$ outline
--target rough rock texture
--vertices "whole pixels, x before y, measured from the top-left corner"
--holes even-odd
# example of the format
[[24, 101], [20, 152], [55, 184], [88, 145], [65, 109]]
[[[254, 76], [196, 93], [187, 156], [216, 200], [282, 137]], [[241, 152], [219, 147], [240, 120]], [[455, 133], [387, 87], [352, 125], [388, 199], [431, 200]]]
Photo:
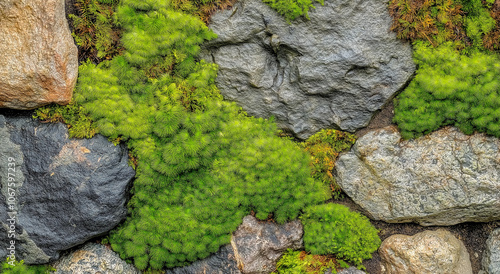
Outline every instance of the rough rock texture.
[[180, 267], [172, 269], [166, 269], [165, 274], [241, 274], [238, 268], [233, 249], [232, 249], [231, 245], [227, 245], [220, 248], [218, 252], [202, 260], [196, 262], [188, 266], [184, 267]]
[[77, 48], [70, 33], [65, 15], [65, 0], [46, 0], [42, 1], [28, 0], [1, 0], [0, 5], [0, 108], [31, 109], [53, 102], [61, 104], [66, 104], [71, 100], [73, 88], [76, 82], [78, 69]]
[[415, 140], [403, 141], [396, 127], [387, 127], [369, 133], [360, 138], [348, 153], [342, 155], [336, 162], [337, 181], [341, 187], [355, 202], [368, 211], [373, 219], [394, 223], [401, 222], [416, 222], [422, 225], [451, 225], [463, 222], [484, 222], [500, 219], [500, 143], [498, 139], [480, 134], [469, 136], [464, 135], [456, 128], [448, 127]]
[[[341, 270], [336, 273], [338, 274], [365, 274], [365, 272], [356, 268], [357, 267], [349, 267], [351, 268]], [[332, 274], [331, 270], [330, 269], [326, 271], [325, 274]]]
[[385, 0], [326, 0], [324, 6], [318, 5], [309, 12], [310, 20], [298, 19], [291, 24], [260, 0], [241, 0], [231, 9], [212, 15], [210, 27], [219, 37], [206, 45], [207, 50], [203, 57], [219, 65], [217, 85], [226, 99], [238, 102], [252, 116], [267, 117], [274, 116], [281, 127], [291, 130], [300, 138], [304, 139], [323, 128], [337, 128], [352, 131], [367, 125], [375, 111], [381, 108], [408, 80], [415, 70], [410, 46], [396, 39], [395, 34], [390, 31], [391, 20]]
[[277, 261], [281, 256], [283, 252], [289, 248], [294, 249], [298, 249], [303, 247], [303, 228], [301, 223], [297, 220], [281, 225], [265, 222], [258, 221], [254, 216], [246, 216], [243, 220], [243, 222], [232, 236], [231, 242], [239, 268], [242, 272], [247, 274], [262, 273], [269, 273], [275, 270]]
[[87, 273], [92, 274], [96, 273], [105, 274], [137, 274], [142, 273], [133, 266], [128, 264], [119, 257], [119, 255], [103, 245], [94, 243], [86, 243], [83, 247], [64, 256], [51, 265], [57, 270], [54, 274], [71, 274], [78, 273], [82, 274]]
[[399, 274], [403, 273], [408, 274], [434, 274], [438, 273], [455, 274], [472, 274], [472, 269], [468, 253], [463, 243], [446, 230], [440, 229], [436, 231], [427, 231], [416, 234], [414, 236], [398, 235], [391, 236], [384, 241], [379, 249], [383, 265], [382, 273], [393, 274]]
[[486, 242], [487, 246], [485, 253], [483, 255], [482, 263], [484, 274], [500, 274], [500, 228], [493, 231]]
[[[0, 114], [0, 175], [1, 191], [0, 214], [0, 258], [5, 258], [8, 245], [8, 232], [7, 219], [17, 211], [15, 227], [17, 238], [15, 246], [17, 259], [24, 259], [27, 264], [44, 263], [58, 258], [59, 252], [82, 243], [91, 238], [107, 232], [117, 225], [127, 214], [126, 204], [128, 186], [134, 176], [134, 171], [128, 164], [128, 154], [125, 146], [115, 146], [100, 135], [90, 139], [68, 139], [68, 131], [64, 124], [42, 124], [27, 117], [6, 118]], [[6, 200], [11, 192], [15, 192], [16, 202], [11, 209], [7, 207]], [[15, 172], [8, 169], [9, 157], [15, 160]], [[8, 188], [9, 178], [14, 178], [15, 186]]]

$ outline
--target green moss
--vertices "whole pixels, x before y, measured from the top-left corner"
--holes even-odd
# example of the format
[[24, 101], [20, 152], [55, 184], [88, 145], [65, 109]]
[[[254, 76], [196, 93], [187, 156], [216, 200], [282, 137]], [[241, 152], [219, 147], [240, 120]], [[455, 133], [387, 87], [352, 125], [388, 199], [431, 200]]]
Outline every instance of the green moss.
[[372, 226], [368, 219], [364, 216], [358, 213], [350, 211], [346, 206], [330, 203], [328, 204], [318, 205], [307, 208], [301, 218], [304, 228], [304, 241], [305, 249], [312, 254], [324, 255], [329, 254], [334, 254], [338, 257], [352, 262], [362, 269], [362, 260], [371, 258], [371, 254], [377, 250], [381, 243], [381, 241], [377, 234], [378, 230]]
[[92, 138], [97, 132], [96, 128], [92, 121], [83, 107], [79, 105], [72, 101], [71, 103], [65, 106], [62, 106], [54, 104], [36, 109], [34, 113], [33, 118], [42, 120], [44, 122], [62, 122], [68, 125], [69, 137], [72, 138]]
[[313, 167], [312, 176], [331, 188], [336, 198], [340, 197], [341, 189], [337, 184], [333, 175], [335, 163], [340, 153], [349, 150], [356, 140], [355, 135], [345, 132], [329, 129], [324, 129], [310, 137], [304, 142], [299, 145], [311, 155], [311, 163]]
[[271, 217], [281, 223], [296, 218], [304, 207], [324, 201], [330, 197], [327, 188], [310, 177], [309, 156], [292, 142], [276, 136], [277, 129], [272, 121], [248, 117], [233, 103], [223, 101], [214, 83], [217, 70], [216, 65], [196, 60], [202, 42], [216, 37], [199, 19], [173, 10], [163, 1], [150, 0], [145, 2], [125, 1], [116, 10], [117, 19], [124, 31], [122, 41], [125, 50], [122, 55], [96, 65], [89, 61], [80, 66], [75, 101], [85, 109], [100, 133], [111, 138], [125, 141], [138, 161], [137, 176], [132, 191], [134, 195], [129, 204], [130, 216], [125, 223], [111, 233], [110, 244], [125, 259], [131, 259], [139, 269], [157, 269], [184, 265], [207, 256], [229, 242], [231, 234], [241, 222], [244, 215], [254, 211], [259, 219]]
[[[284, 16], [287, 20], [289, 22], [297, 18], [298, 17], [303, 16], [309, 20], [308, 12], [310, 8], [315, 8], [313, 5], [311, 0], [263, 0], [264, 3], [268, 4], [271, 8], [275, 9], [278, 13]], [[315, 0], [322, 5], [324, 5], [324, 0]]]
[[455, 125], [467, 134], [471, 134], [475, 131], [484, 132], [494, 136], [500, 137], [500, 128], [499, 124], [500, 114], [498, 110], [500, 106], [500, 96], [499, 92], [500, 82], [500, 61], [497, 55], [478, 52], [473, 53], [469, 56], [461, 54], [450, 44], [445, 44], [434, 49], [425, 43], [416, 43], [415, 48], [414, 58], [419, 67], [415, 78], [404, 92], [400, 94], [396, 100], [394, 121], [398, 124], [404, 138], [415, 138], [433, 131], [445, 125]]
[[2, 263], [2, 268], [0, 272], [0, 273], [9, 274], [47, 274], [57, 270], [47, 265], [24, 265], [24, 261], [12, 261], [8, 256], [6, 260], [6, 261]]
[[[281, 274], [287, 274], [291, 273], [298, 274], [324, 274], [329, 268], [332, 274], [337, 273], [336, 269], [338, 268], [339, 264], [336, 259], [331, 256], [327, 256], [315, 255], [308, 254], [304, 251], [295, 251], [288, 249], [279, 260], [276, 265], [277, 269], [274, 273]], [[349, 266], [342, 261], [344, 267]]]

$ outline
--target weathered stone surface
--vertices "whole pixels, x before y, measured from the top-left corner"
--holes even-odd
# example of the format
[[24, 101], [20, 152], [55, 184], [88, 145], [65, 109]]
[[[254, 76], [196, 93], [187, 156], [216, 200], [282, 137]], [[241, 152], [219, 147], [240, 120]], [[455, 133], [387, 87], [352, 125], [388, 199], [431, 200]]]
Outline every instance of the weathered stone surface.
[[[0, 204], [0, 258], [5, 258], [7, 254], [9, 224], [7, 220], [17, 212], [15, 226], [17, 237], [15, 246], [17, 259], [24, 259], [27, 264], [45, 263], [59, 257], [59, 252], [82, 243], [91, 238], [107, 232], [117, 225], [127, 214], [126, 204], [128, 186], [134, 176], [134, 171], [128, 164], [128, 154], [125, 146], [115, 146], [100, 135], [90, 139], [68, 139], [68, 131], [64, 124], [42, 124], [27, 117], [6, 118], [0, 114], [0, 179], [2, 200]], [[5, 202], [11, 192], [15, 193], [16, 202], [11, 210]], [[15, 165], [15, 170], [8, 170], [9, 157]], [[15, 178], [13, 187], [7, 184], [13, 182], [9, 178]]]
[[483, 254], [482, 265], [484, 274], [500, 274], [500, 228], [493, 231], [489, 237], [486, 243], [487, 247], [485, 253]]
[[301, 223], [297, 220], [281, 225], [265, 222], [258, 221], [254, 216], [247, 216], [243, 219], [243, 223], [238, 227], [237, 231], [233, 233], [231, 242], [239, 268], [242, 272], [247, 274], [262, 273], [269, 273], [275, 270], [277, 261], [281, 256], [283, 252], [289, 248], [294, 249], [298, 249], [303, 247], [303, 228]]
[[441, 229], [436, 231], [424, 231], [413, 236], [399, 235], [392, 235], [384, 241], [379, 249], [383, 266], [382, 272], [389, 274], [399, 274], [403, 273], [408, 274], [434, 274], [438, 273], [457, 274], [472, 274], [472, 269], [468, 253], [463, 243], [446, 230]]
[[500, 143], [498, 139], [480, 134], [465, 136], [457, 128], [448, 127], [418, 139], [403, 141], [396, 127], [387, 127], [369, 133], [360, 138], [348, 153], [342, 155], [336, 163], [337, 181], [346, 194], [371, 214], [373, 219], [394, 223], [401, 222], [416, 222], [422, 225], [451, 225], [463, 222], [483, 222], [500, 219]]
[[91, 274], [95, 273], [106, 274], [137, 274], [142, 273], [133, 266], [128, 264], [119, 257], [119, 255], [103, 245], [95, 243], [86, 243], [83, 247], [64, 256], [52, 264], [52, 265], [56, 270], [55, 274], [73, 274], [78, 273], [82, 274], [87, 273]]
[[71, 100], [73, 88], [76, 82], [78, 68], [77, 49], [71, 36], [65, 16], [65, 0], [46, 0], [42, 1], [28, 0], [1, 0], [0, 5], [0, 108], [31, 109], [50, 103], [66, 104]]
[[[357, 267], [351, 267], [347, 269], [343, 269], [337, 272], [337, 274], [365, 274], [365, 272], [356, 268]], [[326, 271], [325, 274], [332, 274], [332, 273], [330, 269]]]
[[304, 139], [323, 128], [338, 128], [351, 132], [367, 125], [375, 111], [381, 108], [408, 80], [415, 70], [410, 46], [396, 39], [395, 34], [390, 31], [391, 18], [388, 14], [386, 0], [326, 0], [324, 6], [318, 5], [309, 12], [310, 20], [300, 19], [288, 24], [285, 19], [260, 0], [241, 0], [232, 9], [216, 13], [211, 19], [210, 27], [219, 37], [206, 45], [207, 51], [203, 56], [219, 65], [219, 72], [216, 82], [225, 98], [237, 102], [251, 115], [262, 117], [274, 116], [281, 127], [291, 130], [300, 138]]
[[227, 245], [220, 248], [218, 252], [202, 260], [196, 262], [188, 266], [184, 267], [180, 267], [172, 269], [166, 269], [165, 274], [241, 274], [238, 268], [233, 249], [232, 249], [231, 245]]

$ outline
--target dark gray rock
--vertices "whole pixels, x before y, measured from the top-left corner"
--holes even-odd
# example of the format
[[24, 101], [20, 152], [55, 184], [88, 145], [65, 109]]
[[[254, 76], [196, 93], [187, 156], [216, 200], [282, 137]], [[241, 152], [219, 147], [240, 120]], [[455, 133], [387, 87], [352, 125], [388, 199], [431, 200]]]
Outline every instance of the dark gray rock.
[[[11, 216], [16, 215], [15, 229], [17, 236], [15, 247], [15, 254], [18, 259], [24, 259], [27, 264], [45, 263], [59, 257], [59, 251], [67, 249], [82, 243], [91, 238], [108, 232], [124, 219], [126, 215], [127, 188], [134, 176], [134, 171], [128, 164], [128, 153], [124, 146], [115, 146], [104, 137], [99, 135], [91, 139], [68, 139], [68, 131], [64, 124], [42, 124], [27, 117], [5, 118], [0, 115], [0, 180], [2, 188], [2, 200], [0, 206], [0, 257], [5, 258], [7, 254], [9, 228], [7, 220]], [[15, 178], [15, 186], [8, 190], [8, 163], [9, 157], [15, 160]], [[9, 209], [6, 200], [12, 189], [15, 194], [16, 201]]]
[[239, 274], [241, 273], [237, 267], [237, 265], [233, 250], [231, 245], [227, 245], [220, 248], [218, 252], [202, 260], [196, 262], [188, 266], [184, 267], [180, 267], [172, 269], [167, 269], [164, 274]]
[[416, 222], [422, 225], [452, 225], [463, 222], [486, 222], [500, 219], [500, 139], [483, 134], [465, 135], [456, 128], [447, 127], [415, 140], [402, 140], [397, 128], [391, 126], [370, 132], [358, 139], [349, 152], [340, 156], [336, 163], [337, 182], [346, 194], [367, 211], [373, 219], [394, 223], [407, 222]]
[[367, 125], [375, 111], [381, 108], [408, 81], [415, 71], [410, 45], [399, 41], [390, 30], [391, 18], [388, 13], [386, 0], [326, 0], [324, 6], [316, 4], [316, 8], [309, 12], [310, 20], [298, 19], [291, 24], [260, 0], [241, 0], [231, 9], [212, 15], [210, 27], [219, 37], [207, 44], [203, 57], [219, 65], [219, 72], [216, 83], [226, 99], [238, 102], [251, 115], [268, 118], [273, 115], [281, 127], [291, 130], [300, 138], [304, 139], [323, 128], [338, 128], [352, 132]]
[[238, 267], [242, 272], [247, 274], [270, 273], [275, 270], [277, 261], [287, 249], [299, 249], [303, 247], [303, 225], [297, 220], [281, 225], [273, 223], [258, 221], [254, 216], [246, 216], [243, 220], [243, 222], [232, 236], [231, 242], [238, 265]]
[[484, 274], [500, 274], [500, 228], [493, 231], [489, 237], [486, 243], [487, 247], [485, 253], [483, 254], [482, 265]]
[[63, 256], [51, 265], [56, 269], [55, 274], [92, 274], [96, 273], [105, 274], [138, 274], [142, 273], [133, 266], [128, 264], [119, 257], [120, 256], [110, 249], [103, 245], [95, 243], [87, 243], [82, 247]]

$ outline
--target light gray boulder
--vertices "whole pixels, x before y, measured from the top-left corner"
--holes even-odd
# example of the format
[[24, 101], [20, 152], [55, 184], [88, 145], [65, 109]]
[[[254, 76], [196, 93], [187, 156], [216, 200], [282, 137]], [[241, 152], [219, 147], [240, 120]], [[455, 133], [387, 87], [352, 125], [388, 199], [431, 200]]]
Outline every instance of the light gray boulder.
[[64, 256], [63, 256], [51, 265], [56, 269], [55, 274], [87, 274], [99, 273], [102, 274], [137, 274], [142, 273], [133, 266], [128, 264], [119, 257], [115, 252], [103, 245], [95, 243], [87, 243], [82, 247]]
[[486, 250], [483, 256], [482, 262], [483, 274], [500, 274], [500, 228], [497, 228], [492, 232], [487, 240], [486, 245], [487, 245]]
[[382, 273], [391, 274], [435, 274], [439, 273], [456, 274], [472, 274], [472, 268], [468, 253], [463, 243], [455, 237], [448, 231], [440, 229], [436, 231], [425, 231], [412, 236], [402, 235], [392, 235], [383, 242], [379, 249], [379, 253], [381, 257], [383, 266]]
[[219, 65], [219, 72], [216, 83], [225, 99], [238, 102], [249, 115], [267, 118], [273, 115], [281, 127], [292, 131], [297, 137], [304, 139], [324, 128], [338, 128], [352, 132], [367, 125], [375, 111], [379, 110], [408, 81], [415, 71], [410, 45], [397, 39], [395, 34], [390, 31], [391, 20], [385, 0], [326, 0], [324, 7], [318, 4], [309, 12], [310, 20], [300, 18], [289, 24], [283, 17], [260, 0], [241, 0], [232, 9], [219, 12], [213, 15], [209, 26], [219, 37], [207, 43], [202, 57]]
[[402, 140], [397, 128], [391, 126], [370, 132], [358, 139], [349, 152], [340, 156], [336, 163], [337, 182], [345, 192], [349, 196], [369, 213], [371, 218], [392, 223], [405, 222], [416, 222], [424, 226], [435, 225], [452, 225], [463, 222], [485, 222], [500, 219], [500, 142], [497, 138], [489, 137], [483, 134], [465, 135], [455, 128], [448, 127], [415, 140]]
[[[128, 151], [123, 145], [115, 146], [104, 137], [99, 135], [91, 139], [68, 139], [68, 130], [64, 124], [43, 124], [28, 117], [14, 117], [6, 118], [0, 114], [0, 177], [2, 201], [0, 203], [0, 258], [5, 258], [11, 251], [6, 248], [11, 247], [9, 235], [15, 234], [14, 252], [17, 260], [24, 259], [26, 264], [37, 264], [46, 263], [59, 257], [59, 252], [83, 243], [92, 238], [108, 232], [121, 222], [126, 217], [127, 211], [128, 187], [135, 174], [134, 170], [128, 165]], [[12, 192], [15, 200], [12, 204], [7, 201]]]

